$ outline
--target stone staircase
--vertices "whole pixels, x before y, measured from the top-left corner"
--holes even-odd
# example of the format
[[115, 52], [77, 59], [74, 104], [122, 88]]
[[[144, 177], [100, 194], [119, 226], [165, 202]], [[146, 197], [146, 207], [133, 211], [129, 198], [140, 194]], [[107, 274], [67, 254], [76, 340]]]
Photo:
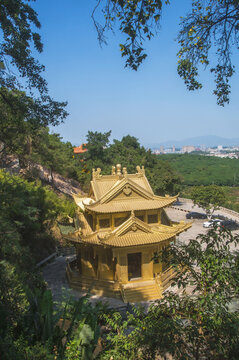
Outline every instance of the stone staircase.
[[121, 284], [120, 287], [121, 293], [123, 300], [125, 303], [132, 302], [137, 302], [160, 299], [162, 295], [159, 286], [154, 280], [150, 281], [146, 281], [131, 283], [125, 284]]

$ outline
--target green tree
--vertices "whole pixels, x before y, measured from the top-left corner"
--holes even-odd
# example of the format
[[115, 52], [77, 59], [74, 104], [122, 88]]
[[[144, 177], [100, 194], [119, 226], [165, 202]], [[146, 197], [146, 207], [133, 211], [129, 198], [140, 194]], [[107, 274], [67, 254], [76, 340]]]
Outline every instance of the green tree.
[[[108, 336], [109, 342], [106, 351], [102, 355], [102, 359], [106, 359], [111, 356], [115, 359], [134, 359], [149, 360], [161, 357], [167, 359], [171, 355], [174, 360], [197, 360], [205, 358], [209, 360], [228, 359], [236, 360], [238, 356], [239, 336], [239, 314], [230, 310], [231, 303], [235, 297], [238, 297], [239, 289], [239, 257], [237, 252], [232, 252], [232, 247], [239, 245], [239, 235], [234, 236], [223, 228], [218, 231], [212, 229], [205, 235], [199, 235], [196, 240], [190, 240], [188, 244], [176, 243], [165, 249], [159, 256], [160, 260], [173, 267], [175, 274], [172, 285], [176, 291], [171, 290], [164, 293], [164, 297], [151, 306], [146, 315], [144, 311], [137, 310], [134, 316], [130, 315], [127, 320], [109, 318], [108, 322], [112, 330]], [[130, 333], [125, 329], [131, 329]]]
[[[235, 71], [231, 56], [232, 52], [232, 48], [238, 49], [239, 35], [238, 31], [239, 27], [238, 19], [239, 13], [239, 4], [238, 0], [227, 0], [229, 1], [219, 0], [196, 1], [192, 0], [192, 12], [181, 20], [181, 29], [178, 38], [180, 49], [178, 53], [179, 59], [178, 72], [184, 81], [189, 90], [193, 90], [203, 87], [197, 80], [199, 65], [206, 67], [210, 65], [210, 72], [214, 74], [216, 86], [214, 93], [216, 95], [218, 104], [224, 106], [224, 104], [229, 102], [230, 87], [229, 80]], [[214, 49], [216, 52], [216, 63], [214, 57]]]
[[[231, 58], [232, 49], [237, 49], [239, 40], [238, 33], [239, 28], [238, 24], [239, 4], [238, 0], [192, 0], [192, 11], [182, 18], [180, 24], [181, 28], [178, 37], [180, 49], [178, 53], [178, 73], [185, 83], [189, 90], [201, 89], [202, 85], [197, 79], [200, 64], [204, 69], [209, 65], [211, 60], [212, 65], [210, 70], [215, 76], [216, 89], [213, 91], [217, 98], [217, 103], [222, 106], [229, 101], [230, 88], [229, 80], [235, 71]], [[122, 56], [126, 58], [126, 65], [136, 71], [147, 55], [144, 48], [146, 41], [151, 40], [154, 36], [158, 34], [159, 24], [162, 13], [162, 7], [171, 4], [169, 0], [164, 1], [160, 0], [100, 0], [94, 8], [92, 16], [98, 34], [98, 38], [100, 42], [106, 43], [106, 39], [105, 34], [107, 30], [114, 30], [117, 26], [125, 39], [126, 38], [125, 42], [119, 45]], [[102, 11], [105, 21], [97, 21], [97, 13], [101, 15]], [[214, 53], [216, 53], [216, 63], [215, 60]]]
[[125, 136], [121, 139], [122, 145], [126, 147], [127, 148], [139, 149], [140, 148], [140, 144], [138, 140], [138, 139], [133, 136], [128, 135], [126, 136]]
[[[24, 107], [25, 112], [23, 112], [25, 119], [35, 119], [38, 123], [55, 125], [65, 118], [66, 114], [64, 108], [66, 104], [57, 102], [51, 99], [49, 95], [46, 80], [41, 76], [45, 68], [33, 56], [33, 50], [41, 53], [43, 49], [43, 45], [39, 33], [34, 30], [39, 29], [41, 25], [37, 17], [37, 13], [33, 10], [28, 1], [18, 0], [0, 1], [0, 10], [1, 14], [0, 21], [0, 25], [2, 33], [2, 39], [0, 43], [0, 94], [2, 101], [6, 103], [11, 109], [23, 109]], [[20, 98], [15, 96], [15, 91], [21, 88], [37, 90], [39, 97], [33, 97], [33, 90], [28, 98], [23, 92]], [[24, 77], [24, 83], [19, 80]], [[7, 90], [11, 90], [10, 94]]]
[[214, 211], [224, 204], [226, 199], [224, 191], [222, 188], [216, 185], [210, 185], [208, 186], [200, 186], [194, 187], [191, 191], [190, 196], [194, 203], [194, 205], [197, 205], [201, 207], [206, 211], [207, 215], [211, 218], [212, 215]]
[[[75, 207], [73, 203], [68, 200], [60, 198], [52, 191], [38, 183], [38, 184], [31, 183], [18, 176], [13, 176], [3, 171], [0, 171], [0, 202], [2, 211], [0, 217], [2, 227], [0, 231], [1, 237], [1, 244], [3, 255], [6, 251], [9, 257], [12, 251], [14, 257], [13, 249], [18, 249], [17, 245], [12, 248], [8, 244], [8, 236], [15, 236], [20, 240], [18, 245], [30, 250], [34, 258], [40, 261], [45, 254], [47, 255], [55, 250], [55, 241], [51, 234], [51, 229], [55, 222], [58, 216], [73, 215]], [[8, 225], [9, 231], [5, 232]], [[3, 257], [3, 260], [7, 258]]]
[[87, 142], [86, 147], [88, 151], [87, 150], [86, 156], [85, 154], [87, 160], [98, 161], [103, 161], [104, 157], [104, 151], [108, 145], [110, 141], [109, 138], [111, 134], [111, 131], [105, 132], [105, 133], [89, 131], [86, 137]]
[[19, 0], [8, 0], [4, 1], [0, 1], [0, 27], [1, 31], [0, 52], [0, 112], [1, 118], [0, 139], [6, 146], [8, 151], [14, 151], [13, 144], [16, 139], [16, 148], [22, 140], [24, 145], [29, 140], [29, 136], [33, 130], [41, 126], [45, 126], [49, 124], [56, 125], [63, 121], [68, 113], [65, 110], [66, 103], [53, 100], [49, 95], [46, 81], [42, 75], [44, 68], [33, 56], [33, 52], [42, 52], [43, 48], [39, 33], [34, 30], [40, 28], [40, 23], [35, 12], [30, 5], [29, 1]]
[[73, 156], [73, 145], [69, 142], [63, 142], [61, 136], [56, 133], [50, 134], [49, 129], [45, 127], [41, 127], [34, 135], [32, 141], [32, 154], [27, 158], [35, 163], [39, 163], [47, 167], [51, 172], [52, 179], [54, 182], [53, 175], [53, 171], [57, 172], [67, 177], [76, 177], [74, 172], [75, 168], [75, 162]]
[[[121, 33], [126, 37], [125, 43], [119, 45], [120, 47], [121, 55], [126, 58], [126, 65], [127, 66], [136, 71], [147, 55], [144, 50], [143, 45], [145, 39], [150, 40], [157, 31], [163, 3], [169, 3], [168, 0], [163, 1], [159, 0], [128, 0], [130, 1], [122, 0], [100, 0], [94, 8], [92, 16], [97, 32], [100, 43], [106, 43], [105, 31], [109, 30], [113, 30], [114, 26], [117, 24]], [[99, 10], [103, 12], [105, 22], [103, 23], [99, 22], [96, 15]]]
[[[21, 166], [24, 167], [27, 165], [27, 160], [31, 154], [32, 148], [32, 142], [37, 133], [39, 127], [39, 123], [32, 118], [30, 119], [26, 119], [26, 116], [29, 109], [28, 106], [28, 101], [32, 102], [31, 98], [27, 98], [27, 101], [24, 100], [26, 97], [25, 93], [18, 91], [10, 91], [2, 88], [0, 91], [5, 94], [5, 102], [0, 95], [0, 112], [1, 116], [0, 129], [0, 141], [2, 145], [1, 152], [1, 157], [3, 158], [10, 153], [18, 156]], [[15, 104], [12, 107], [12, 101]]]

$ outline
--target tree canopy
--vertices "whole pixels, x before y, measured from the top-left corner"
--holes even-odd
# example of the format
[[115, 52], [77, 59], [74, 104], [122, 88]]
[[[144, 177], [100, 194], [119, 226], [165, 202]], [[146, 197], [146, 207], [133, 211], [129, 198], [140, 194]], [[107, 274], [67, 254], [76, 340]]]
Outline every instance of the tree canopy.
[[98, 160], [102, 161], [103, 157], [103, 153], [110, 141], [109, 138], [111, 134], [111, 131], [105, 132], [105, 133], [89, 131], [86, 137], [87, 143], [87, 150], [86, 159], [97, 160]]
[[[238, 49], [239, 39], [239, 0], [210, 0], [204, 1], [192, 0], [192, 12], [181, 19], [181, 27], [178, 39], [180, 49], [178, 53], [179, 59], [178, 72], [184, 81], [189, 91], [203, 87], [197, 80], [199, 64], [205, 67], [210, 66], [210, 71], [214, 74], [216, 87], [214, 94], [216, 95], [218, 104], [224, 106], [224, 104], [229, 102], [230, 87], [229, 80], [235, 71], [235, 67], [232, 62], [232, 48]], [[216, 59], [213, 58], [212, 49], [216, 54]]]
[[210, 185], [208, 186], [200, 186], [194, 187], [192, 188], [190, 196], [194, 203], [194, 204], [199, 206], [205, 209], [206, 213], [210, 216], [213, 214], [214, 210], [218, 209], [218, 207], [223, 205], [224, 204], [226, 199], [225, 194], [222, 188], [216, 185]]
[[[199, 67], [205, 68], [210, 64], [210, 70], [215, 76], [216, 89], [213, 91], [217, 98], [217, 103], [222, 106], [229, 102], [230, 86], [229, 81], [235, 70], [231, 60], [232, 49], [238, 49], [238, 35], [239, 25], [238, 21], [239, 9], [239, 0], [192, 0], [192, 7], [190, 12], [185, 16], [181, 17], [180, 26], [180, 30], [178, 36], [179, 49], [178, 56], [178, 74], [184, 81], [189, 90], [196, 90], [201, 88], [202, 84], [198, 81]], [[106, 42], [106, 30], [113, 30], [118, 27], [125, 41], [119, 45], [122, 56], [126, 59], [125, 66], [136, 71], [143, 61], [147, 56], [145, 49], [146, 40], [151, 40], [158, 32], [163, 7], [170, 4], [170, 0], [99, 0], [93, 11], [92, 17], [97, 30], [99, 42]], [[97, 20], [97, 15], [102, 11], [104, 17], [104, 21]]]
[[5, 123], [7, 128], [12, 126], [12, 122], [14, 122], [16, 135], [20, 131], [13, 119], [16, 114], [19, 119], [21, 118], [33, 127], [51, 124], [56, 125], [65, 119], [67, 113], [65, 109], [66, 103], [53, 100], [49, 95], [46, 81], [43, 77], [44, 67], [33, 55], [34, 51], [41, 53], [43, 49], [43, 45], [38, 31], [41, 26], [36, 13], [30, 5], [29, 1], [19, 0], [8, 0], [4, 1], [0, 1], [0, 27], [1, 31], [0, 52], [0, 86], [1, 118]]

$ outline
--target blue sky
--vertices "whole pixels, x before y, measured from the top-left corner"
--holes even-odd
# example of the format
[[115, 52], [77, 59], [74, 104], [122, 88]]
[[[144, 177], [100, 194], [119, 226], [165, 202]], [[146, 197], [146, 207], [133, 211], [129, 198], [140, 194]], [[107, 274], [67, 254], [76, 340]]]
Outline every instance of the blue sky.
[[[230, 104], [223, 108], [216, 105], [216, 99], [212, 94], [214, 84], [211, 75], [208, 71], [202, 73], [203, 89], [196, 92], [188, 92], [176, 72], [177, 62], [176, 56], [177, 50], [177, 44], [175, 40], [178, 29], [179, 17], [185, 14], [190, 7], [191, 0], [171, 1], [171, 5], [164, 8], [159, 35], [146, 45], [148, 57], [137, 72], [124, 68], [124, 61], [121, 57], [118, 44], [123, 41], [120, 34], [108, 34], [108, 46], [99, 47], [97, 36], [91, 17], [91, 12], [97, 0], [70, 0], [66, 1], [58, 0], [37, 0], [33, 5], [37, 12], [42, 26], [40, 32], [44, 46], [44, 51], [39, 57], [40, 62], [46, 66], [45, 78], [47, 79], [51, 96], [58, 100], [68, 101], [68, 108], [69, 116], [64, 124], [53, 130], [60, 133], [64, 140], [68, 140], [77, 145], [84, 142], [88, 130], [105, 132], [112, 129], [112, 138], [120, 139], [125, 135], [129, 134], [137, 137], [142, 144], [158, 143], [169, 140], [178, 140], [190, 137], [211, 134], [230, 138], [238, 137], [239, 127], [239, 103], [238, 99], [239, 81], [238, 73], [232, 79], [232, 92]], [[238, 63], [238, 57], [236, 53], [234, 62]]]

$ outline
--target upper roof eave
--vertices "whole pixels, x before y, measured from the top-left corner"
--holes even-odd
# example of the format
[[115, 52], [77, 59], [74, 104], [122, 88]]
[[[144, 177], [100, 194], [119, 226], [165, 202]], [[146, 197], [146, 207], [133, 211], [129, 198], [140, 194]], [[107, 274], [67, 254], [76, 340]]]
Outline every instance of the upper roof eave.
[[85, 205], [85, 209], [97, 213], [111, 213], [124, 212], [146, 210], [154, 210], [163, 208], [169, 206], [175, 202], [176, 200], [175, 198], [153, 197], [153, 199], [148, 199], [131, 200], [129, 199], [125, 200], [106, 203], [102, 204], [98, 202], [96, 202], [90, 205]]

